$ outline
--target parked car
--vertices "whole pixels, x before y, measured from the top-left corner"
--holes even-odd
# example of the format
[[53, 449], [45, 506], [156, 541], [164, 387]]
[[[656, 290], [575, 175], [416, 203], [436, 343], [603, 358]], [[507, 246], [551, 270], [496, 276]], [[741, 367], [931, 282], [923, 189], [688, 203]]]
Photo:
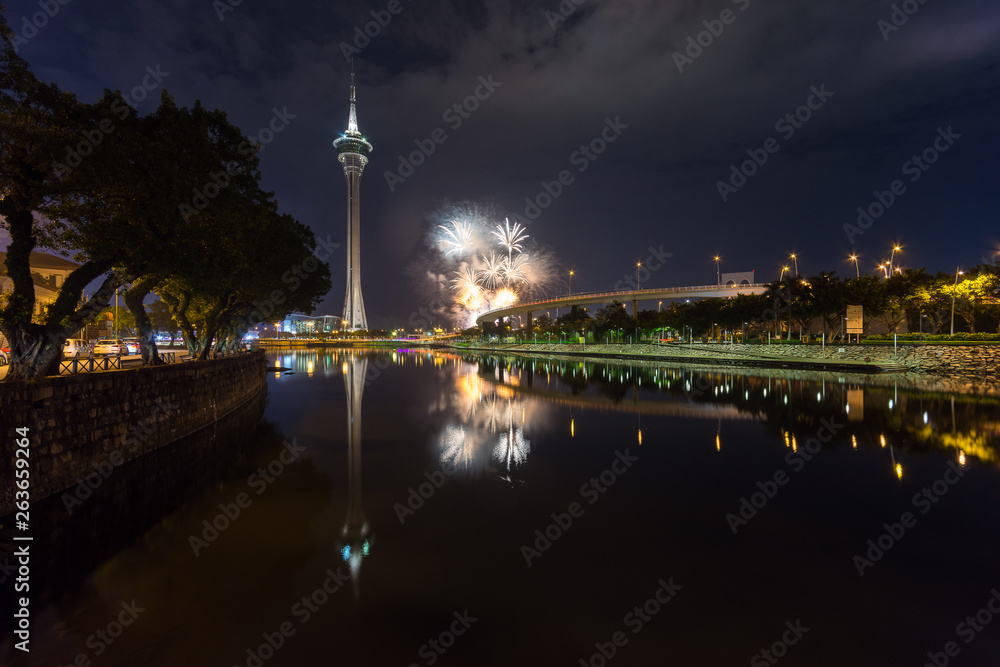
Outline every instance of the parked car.
[[123, 341], [127, 347], [127, 352], [123, 352], [123, 354], [139, 354], [140, 351], [139, 346], [139, 338], [124, 338]]
[[94, 346], [94, 356], [113, 356], [121, 354], [127, 354], [127, 347], [121, 339], [99, 339]]
[[89, 345], [85, 340], [79, 339], [67, 339], [64, 344], [63, 351], [63, 358], [78, 358], [87, 356], [89, 349]]

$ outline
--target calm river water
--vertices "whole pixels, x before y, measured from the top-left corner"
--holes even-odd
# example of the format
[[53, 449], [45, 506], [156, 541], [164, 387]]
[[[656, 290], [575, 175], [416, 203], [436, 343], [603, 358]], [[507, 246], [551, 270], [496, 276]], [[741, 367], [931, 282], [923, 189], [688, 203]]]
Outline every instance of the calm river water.
[[199, 442], [120, 472], [120, 487], [70, 519], [58, 498], [48, 502], [53, 534], [32, 548], [59, 551], [41, 582], [30, 655], [13, 650], [6, 611], [0, 663], [21, 665], [196, 665], [243, 666], [382, 665], [505, 666], [538, 665], [1000, 665], [1000, 402], [994, 399], [923, 393], [860, 377], [758, 370], [702, 372], [676, 366], [399, 350], [357, 352], [327, 349], [270, 352], [269, 361], [292, 372], [271, 372], [263, 422], [253, 420], [227, 442]]

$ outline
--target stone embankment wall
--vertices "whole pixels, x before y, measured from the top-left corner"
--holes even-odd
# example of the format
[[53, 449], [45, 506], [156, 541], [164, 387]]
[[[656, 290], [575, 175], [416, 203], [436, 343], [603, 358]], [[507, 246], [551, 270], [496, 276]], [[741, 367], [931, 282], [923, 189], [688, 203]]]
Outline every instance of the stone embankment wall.
[[106, 471], [211, 425], [266, 389], [266, 363], [263, 351], [218, 360], [46, 378], [30, 383], [0, 383], [0, 415], [3, 427], [0, 437], [0, 517], [14, 511], [14, 443], [17, 427], [27, 427], [30, 441], [30, 495], [33, 502], [59, 492], [98, 472]]

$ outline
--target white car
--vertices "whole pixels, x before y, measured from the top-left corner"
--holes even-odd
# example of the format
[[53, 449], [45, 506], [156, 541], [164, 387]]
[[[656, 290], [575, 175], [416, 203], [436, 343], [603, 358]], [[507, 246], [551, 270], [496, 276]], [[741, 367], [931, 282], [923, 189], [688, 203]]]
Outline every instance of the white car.
[[88, 352], [88, 345], [86, 341], [81, 339], [68, 339], [64, 342], [63, 353], [63, 358], [78, 358], [82, 356], [87, 356]]
[[122, 354], [140, 354], [139, 338], [126, 338], [122, 340], [127, 347], [127, 351]]
[[120, 339], [99, 339], [94, 346], [94, 356], [115, 356], [121, 354], [127, 354], [127, 348], [124, 342]]

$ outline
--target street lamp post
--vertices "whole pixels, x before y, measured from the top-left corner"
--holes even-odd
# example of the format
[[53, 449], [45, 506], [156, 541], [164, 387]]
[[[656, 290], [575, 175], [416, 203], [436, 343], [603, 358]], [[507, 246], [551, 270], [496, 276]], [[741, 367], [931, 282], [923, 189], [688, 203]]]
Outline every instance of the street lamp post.
[[636, 267], [637, 269], [637, 291], [641, 291], [641, 282], [639, 269], [641, 268], [641, 261], [637, 261]]
[[790, 281], [788, 285], [789, 301], [788, 326], [788, 330], [786, 340], [791, 341], [791, 331], [792, 309], [792, 296], [791, 287], [792, 281]]
[[789, 258], [793, 259], [795, 270], [795, 276], [797, 277], [799, 274], [797, 264], [797, 255], [796, 253], [792, 253]]
[[889, 267], [889, 275], [893, 274], [893, 267], [894, 255], [896, 251], [901, 251], [901, 246], [894, 244], [888, 265]]
[[570, 269], [569, 274], [569, 294], [571, 297], [572, 291], [572, 278], [574, 275], [574, 271]]
[[951, 335], [954, 335], [954, 326], [955, 304], [955, 299], [957, 291], [958, 276], [964, 273], [957, 266], [955, 280], [953, 291], [952, 305], [951, 312], [951, 328], [950, 326]]
[[720, 260], [720, 256], [715, 256], [714, 259], [717, 265], [717, 285], [721, 285], [721, 281]]
[[659, 301], [658, 304], [658, 315], [661, 311], [662, 303], [662, 301]]
[[783, 280], [784, 273], [789, 270], [789, 267], [783, 265], [782, 269], [781, 274], [779, 278], [779, 282]]
[[852, 255], [851, 255], [849, 259], [854, 261], [856, 268], [856, 274], [858, 278], [860, 277], [860, 273], [858, 265], [858, 258], [856, 254]]

